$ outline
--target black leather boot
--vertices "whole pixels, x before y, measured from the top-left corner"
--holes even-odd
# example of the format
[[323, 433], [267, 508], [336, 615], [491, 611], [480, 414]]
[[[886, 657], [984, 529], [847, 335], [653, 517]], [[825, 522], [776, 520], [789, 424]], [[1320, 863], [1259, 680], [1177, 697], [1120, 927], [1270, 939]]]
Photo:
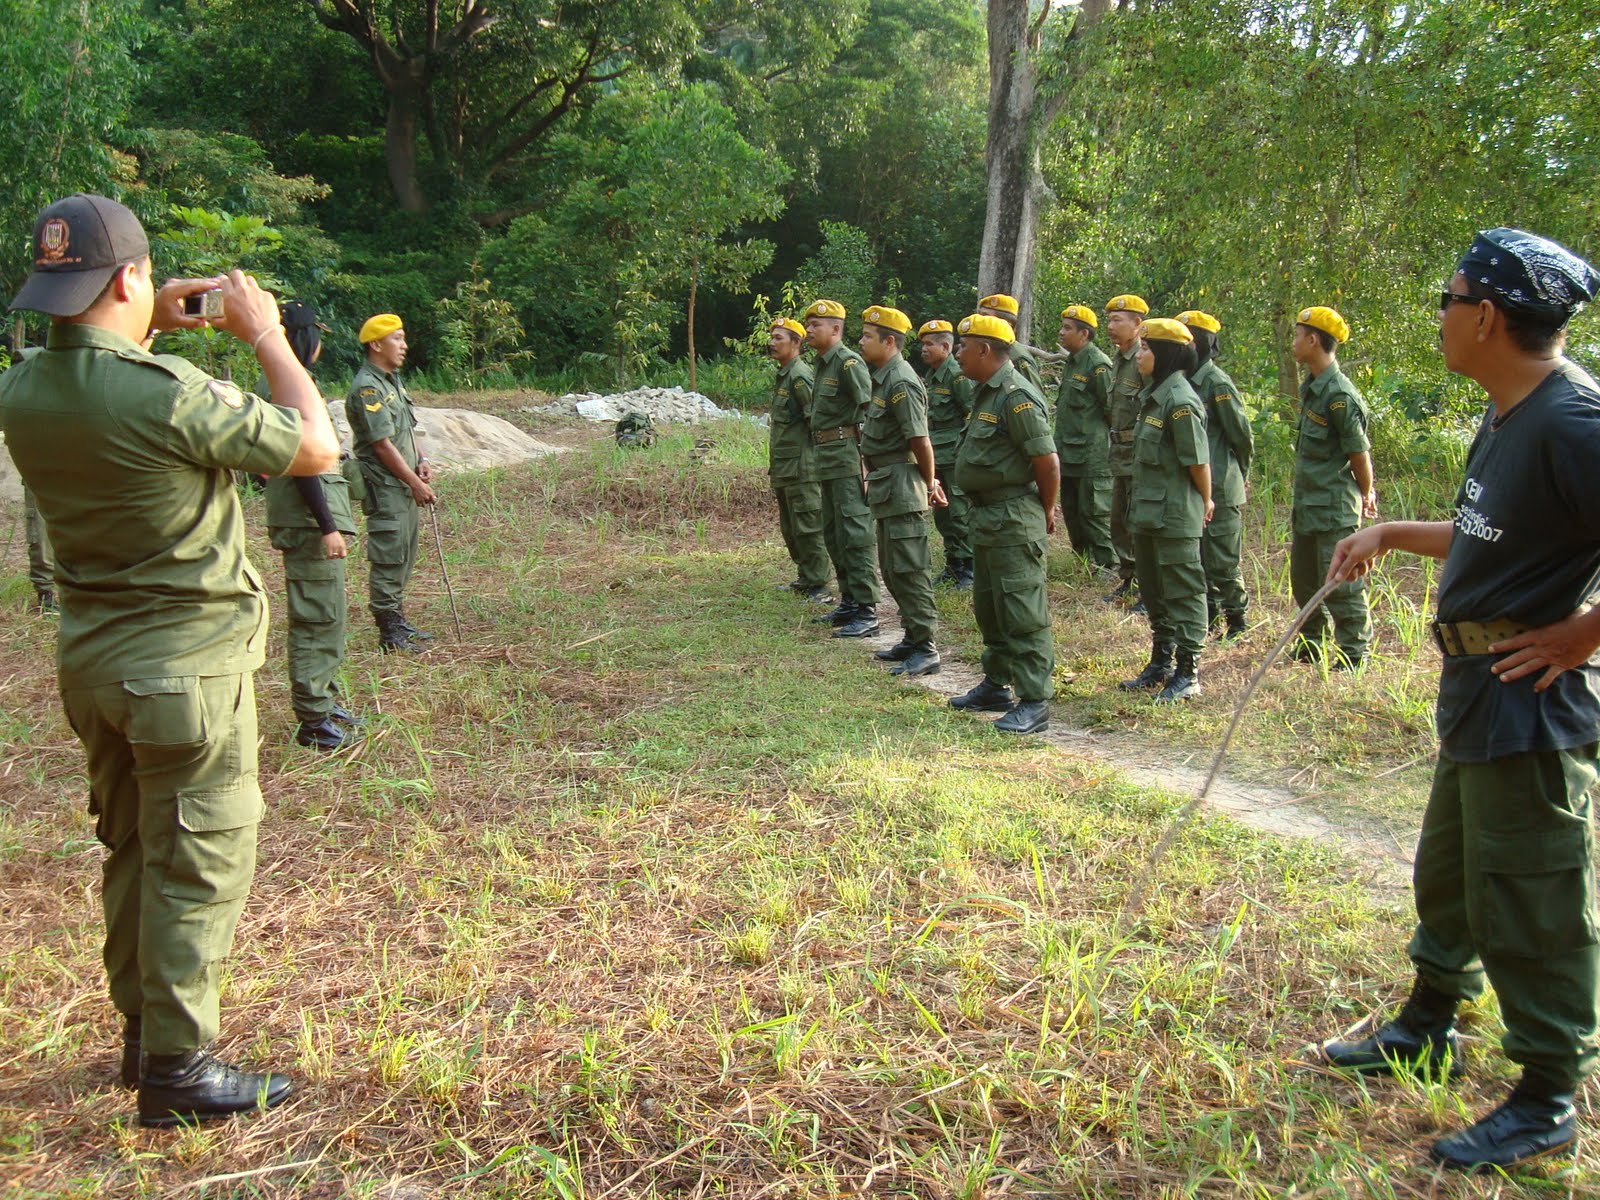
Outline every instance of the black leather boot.
[[1179, 652], [1176, 657], [1176, 670], [1157, 697], [1156, 703], [1175, 703], [1201, 694], [1201, 689], [1198, 679], [1197, 656], [1189, 653]]
[[138, 1096], [139, 1124], [149, 1127], [163, 1127], [222, 1118], [262, 1108], [272, 1108], [288, 1099], [294, 1088], [291, 1080], [283, 1075], [247, 1072], [217, 1060], [206, 1048], [175, 1055], [146, 1055]]
[[1140, 674], [1132, 679], [1121, 682], [1119, 686], [1124, 690], [1137, 691], [1149, 690], [1163, 687], [1172, 678], [1175, 649], [1175, 645], [1169, 642], [1153, 641], [1150, 660]]
[[1129, 578], [1123, 578], [1115, 589], [1103, 597], [1104, 602], [1112, 604], [1128, 603], [1130, 595], [1133, 591], [1133, 580]]
[[1020, 734], [1029, 734], [1042, 731], [1048, 727], [1049, 706], [1047, 701], [1019, 701], [1011, 710], [996, 721], [993, 727], [998, 731]]
[[138, 1015], [125, 1015], [122, 1037], [122, 1050], [120, 1066], [120, 1083], [130, 1090], [139, 1088], [141, 1077], [141, 1059], [142, 1017]]
[[420, 654], [425, 648], [407, 632], [397, 612], [373, 610], [373, 615], [379, 631], [379, 647], [385, 653], [396, 652]]
[[328, 715], [330, 719], [342, 725], [352, 728], [361, 728], [366, 724], [365, 719], [357, 716], [346, 709], [341, 705], [336, 703]]
[[1418, 977], [1407, 1000], [1395, 1017], [1366, 1037], [1358, 1039], [1330, 1039], [1321, 1046], [1323, 1061], [1336, 1069], [1366, 1075], [1393, 1075], [1398, 1065], [1419, 1073], [1437, 1073], [1447, 1068], [1451, 1079], [1461, 1075], [1455, 1019], [1458, 1002]]
[[890, 674], [910, 677], [937, 674], [942, 670], [942, 662], [935, 645], [931, 641], [917, 644], [911, 648], [911, 653], [898, 665], [890, 670]]
[[53, 589], [48, 587], [36, 589], [36, 611], [41, 614], [52, 614], [58, 612], [58, 607], [56, 595]]
[[1242, 610], [1227, 612], [1225, 616], [1226, 625], [1220, 640], [1224, 643], [1230, 643], [1245, 635], [1248, 627], [1245, 614]]
[[1544, 1156], [1572, 1154], [1576, 1144], [1575, 1085], [1542, 1081], [1531, 1072], [1527, 1072], [1504, 1103], [1468, 1128], [1439, 1140], [1430, 1148], [1433, 1159], [1449, 1168], [1471, 1172], [1497, 1168], [1506, 1170]]
[[846, 596], [841, 598], [838, 604], [828, 613], [812, 618], [812, 623], [838, 626], [847, 623], [854, 615], [857, 603], [851, 598]]
[[947, 557], [945, 567], [938, 575], [934, 577], [933, 582], [936, 587], [942, 587], [953, 586], [961, 578], [958, 565], [959, 560]]
[[354, 730], [336, 721], [331, 715], [315, 722], [300, 722], [294, 738], [298, 745], [324, 752], [331, 752], [356, 739]]
[[815, 585], [797, 589], [797, 594], [810, 603], [820, 605], [830, 605], [834, 603], [833, 598], [825, 585]]
[[835, 638], [857, 638], [871, 636], [879, 632], [880, 625], [876, 616], [875, 606], [866, 604], [857, 604], [850, 620], [836, 627], [830, 635]]
[[898, 663], [904, 661], [912, 655], [916, 647], [903, 636], [901, 640], [893, 646], [878, 650], [874, 652], [874, 657], [881, 661]]
[[974, 570], [974, 560], [970, 558], [963, 558], [959, 560], [958, 577], [953, 586], [953, 590], [969, 590], [973, 587], [975, 579]]
[[400, 624], [408, 635], [416, 642], [428, 642], [434, 640], [434, 635], [428, 632], [423, 631], [414, 626], [405, 615], [402, 607], [399, 613]]
[[995, 684], [986, 677], [968, 691], [949, 700], [950, 707], [960, 710], [997, 712], [1009, 712], [1015, 702], [1010, 686]]

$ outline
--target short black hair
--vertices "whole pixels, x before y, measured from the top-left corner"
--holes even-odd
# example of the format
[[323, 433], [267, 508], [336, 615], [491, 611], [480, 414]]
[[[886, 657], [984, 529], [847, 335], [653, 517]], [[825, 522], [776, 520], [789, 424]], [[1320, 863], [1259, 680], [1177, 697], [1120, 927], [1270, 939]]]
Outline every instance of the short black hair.
[[1314, 335], [1324, 352], [1331, 354], [1335, 352], [1337, 341], [1331, 334], [1321, 329], [1303, 322], [1297, 322], [1297, 325], [1304, 328]]
[[1508, 334], [1516, 347], [1529, 355], [1541, 356], [1560, 351], [1565, 341], [1568, 319], [1536, 315], [1508, 307], [1482, 284], [1467, 280], [1467, 293], [1478, 299], [1491, 301], [1504, 317]]
[[1095, 326], [1076, 318], [1069, 317], [1064, 319], [1079, 331], [1087, 334], [1091, 342], [1096, 336], [1098, 331]]
[[897, 350], [903, 350], [905, 343], [905, 334], [885, 326], [870, 322], [864, 322], [863, 329], [873, 329], [881, 340], [891, 340], [895, 343]]
[[983, 335], [969, 334], [963, 334], [961, 340], [986, 343], [995, 355], [1004, 360], [1009, 360], [1009, 344], [1000, 339]]

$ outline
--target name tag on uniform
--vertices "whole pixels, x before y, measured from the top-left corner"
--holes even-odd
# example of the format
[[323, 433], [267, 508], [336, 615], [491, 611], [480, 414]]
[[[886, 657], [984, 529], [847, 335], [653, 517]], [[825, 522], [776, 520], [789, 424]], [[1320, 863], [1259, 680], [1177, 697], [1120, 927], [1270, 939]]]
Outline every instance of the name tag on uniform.
[[1145, 416], [1143, 419], [1144, 423], [1154, 428], [1159, 429], [1164, 428], [1164, 421], [1158, 417], [1150, 416]]
[[999, 419], [998, 415], [987, 411], [982, 411], [975, 414], [978, 419], [989, 424], [999, 424]]
[[1323, 427], [1327, 427], [1329, 423], [1327, 418], [1322, 417], [1313, 411], [1308, 410], [1305, 415], [1314, 423]]

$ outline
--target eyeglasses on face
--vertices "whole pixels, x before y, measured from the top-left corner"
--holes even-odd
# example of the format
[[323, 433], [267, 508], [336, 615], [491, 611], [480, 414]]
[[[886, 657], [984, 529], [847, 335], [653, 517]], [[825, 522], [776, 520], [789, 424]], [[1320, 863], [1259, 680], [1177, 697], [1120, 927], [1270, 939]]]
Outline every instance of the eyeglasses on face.
[[1457, 303], [1475, 305], [1481, 302], [1480, 298], [1465, 294], [1456, 293], [1447, 289], [1439, 292], [1438, 307], [1439, 311], [1443, 312], [1453, 304]]

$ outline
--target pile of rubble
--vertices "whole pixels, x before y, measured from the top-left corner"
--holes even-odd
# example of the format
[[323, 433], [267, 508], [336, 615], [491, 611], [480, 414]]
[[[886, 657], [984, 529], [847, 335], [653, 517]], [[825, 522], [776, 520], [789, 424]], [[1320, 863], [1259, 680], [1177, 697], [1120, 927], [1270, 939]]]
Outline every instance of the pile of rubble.
[[625, 392], [609, 394], [589, 393], [570, 393], [546, 405], [524, 408], [524, 412], [536, 415], [578, 417], [596, 422], [612, 423], [631, 412], [643, 413], [657, 423], [692, 424], [723, 417], [738, 416], [737, 412], [721, 409], [705, 395], [678, 387], [665, 388], [645, 387]]

